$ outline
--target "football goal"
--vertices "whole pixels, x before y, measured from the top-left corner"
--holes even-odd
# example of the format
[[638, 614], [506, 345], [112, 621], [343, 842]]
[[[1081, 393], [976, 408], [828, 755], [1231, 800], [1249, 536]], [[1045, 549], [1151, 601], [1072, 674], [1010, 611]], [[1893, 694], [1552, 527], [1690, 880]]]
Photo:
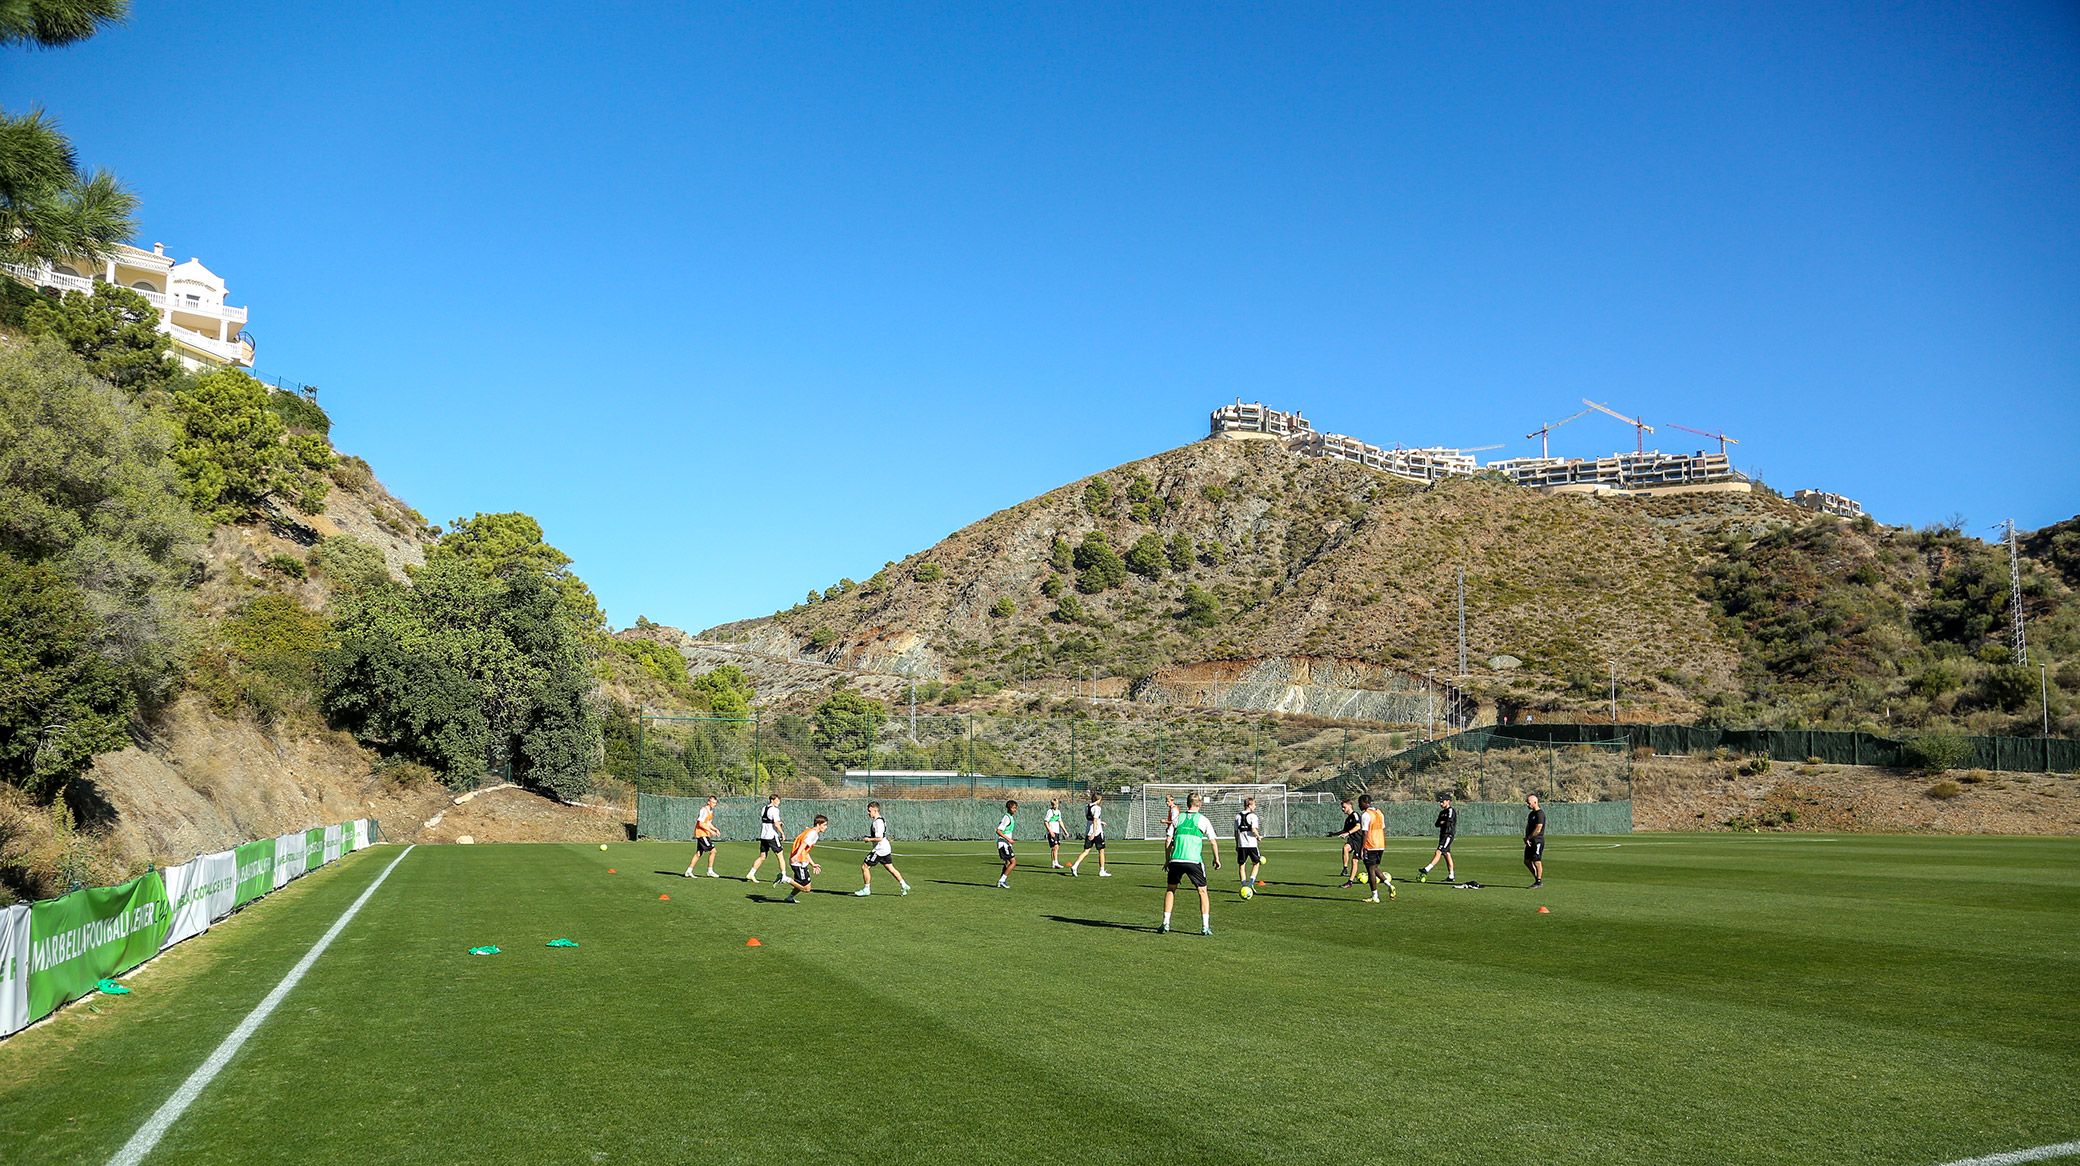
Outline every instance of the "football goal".
[[1290, 803], [1297, 798], [1306, 799], [1317, 795], [1290, 793], [1285, 783], [1236, 783], [1148, 784], [1137, 787], [1128, 806], [1127, 837], [1158, 841], [1166, 836], [1167, 797], [1174, 798], [1181, 810], [1190, 794], [1197, 793], [1202, 797], [1202, 810], [1212, 823], [1217, 835], [1231, 838], [1235, 819], [1247, 797], [1255, 797], [1264, 837], [1289, 838], [1291, 827]]

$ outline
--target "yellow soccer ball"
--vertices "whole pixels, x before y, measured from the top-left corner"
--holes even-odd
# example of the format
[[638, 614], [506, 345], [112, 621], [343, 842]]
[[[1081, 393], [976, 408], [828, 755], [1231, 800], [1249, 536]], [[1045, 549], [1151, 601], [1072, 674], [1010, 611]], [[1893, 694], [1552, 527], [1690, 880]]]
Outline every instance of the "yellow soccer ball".
[[1240, 895], [1242, 899], [1247, 900], [1253, 898], [1255, 892], [1250, 885], [1244, 884], [1240, 889]]

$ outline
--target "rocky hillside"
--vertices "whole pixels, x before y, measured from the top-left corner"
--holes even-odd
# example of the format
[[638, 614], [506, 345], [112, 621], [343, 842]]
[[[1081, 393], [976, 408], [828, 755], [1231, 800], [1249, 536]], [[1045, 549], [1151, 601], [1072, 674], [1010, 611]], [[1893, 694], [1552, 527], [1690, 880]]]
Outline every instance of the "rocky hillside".
[[[1351, 464], [1300, 458], [1270, 442], [1203, 441], [1106, 471], [987, 517], [861, 581], [843, 580], [790, 610], [685, 637], [666, 628], [637, 633], [672, 639], [696, 657], [748, 659], [808, 694], [849, 670], [887, 689], [890, 676], [919, 676], [949, 702], [1002, 691], [1092, 694], [1171, 704], [1266, 709], [1420, 722], [1425, 675], [1457, 672], [1457, 572], [1465, 571], [1469, 675], [1462, 688], [1474, 717], [1603, 715], [1615, 664], [1625, 720], [1731, 718], [1747, 723], [1999, 724], [2024, 712], [2004, 650], [2006, 561], [2001, 551], [1947, 528], [1913, 531], [1816, 517], [1766, 491], [1635, 498], [1547, 495], [1479, 479], [1415, 486]], [[2079, 645], [2070, 581], [2049, 548], [2073, 546], [2055, 527], [2032, 537], [2027, 584], [2039, 642], [2065, 661]], [[2052, 678], [2055, 714], [2069, 709], [2080, 675], [2070, 667]]]

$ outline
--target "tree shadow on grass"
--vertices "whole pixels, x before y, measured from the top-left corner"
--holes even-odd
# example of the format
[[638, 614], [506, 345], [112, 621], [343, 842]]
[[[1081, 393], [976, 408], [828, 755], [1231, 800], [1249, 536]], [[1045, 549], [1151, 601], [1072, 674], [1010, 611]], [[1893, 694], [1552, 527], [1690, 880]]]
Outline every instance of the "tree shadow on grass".
[[1158, 933], [1158, 926], [1133, 924], [1115, 921], [1053, 915], [1047, 915], [1043, 917], [1054, 922], [1090, 927], [1154, 933]]

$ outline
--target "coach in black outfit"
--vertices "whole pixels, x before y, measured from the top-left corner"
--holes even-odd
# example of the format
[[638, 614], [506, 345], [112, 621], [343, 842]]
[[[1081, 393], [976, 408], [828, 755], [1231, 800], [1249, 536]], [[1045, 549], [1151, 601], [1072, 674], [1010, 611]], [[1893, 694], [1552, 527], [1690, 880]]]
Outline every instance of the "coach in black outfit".
[[1524, 864], [1532, 874], [1534, 880], [1531, 886], [1535, 888], [1542, 885], [1542, 862], [1546, 816], [1540, 805], [1539, 799], [1535, 794], [1527, 796], [1526, 803], [1529, 809], [1524, 835]]

